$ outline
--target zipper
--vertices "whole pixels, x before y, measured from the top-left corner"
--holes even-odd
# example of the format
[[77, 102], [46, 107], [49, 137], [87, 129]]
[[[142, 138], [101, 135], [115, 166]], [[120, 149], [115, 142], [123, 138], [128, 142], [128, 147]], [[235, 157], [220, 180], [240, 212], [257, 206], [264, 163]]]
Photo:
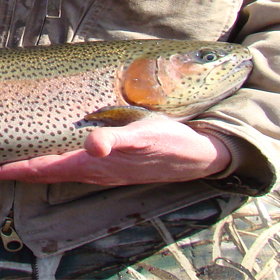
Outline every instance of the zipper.
[[34, 268], [34, 276], [36, 280], [46, 280], [46, 279], [50, 280], [54, 280], [56, 279], [55, 275], [60, 263], [61, 259], [62, 258], [64, 253], [60, 253], [58, 254], [42, 258], [38, 258], [36, 257]]
[[15, 231], [14, 227], [13, 210], [11, 210], [6, 218], [3, 226], [0, 230], [0, 236], [2, 240], [4, 248], [8, 251], [11, 252], [15, 252], [20, 251], [23, 247], [23, 243], [16, 231]]

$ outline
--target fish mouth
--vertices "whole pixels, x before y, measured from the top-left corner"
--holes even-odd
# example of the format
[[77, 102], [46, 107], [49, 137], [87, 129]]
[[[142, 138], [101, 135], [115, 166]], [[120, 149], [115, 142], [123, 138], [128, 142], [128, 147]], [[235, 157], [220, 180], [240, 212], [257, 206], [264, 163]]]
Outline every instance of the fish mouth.
[[241, 70], [243, 68], [247, 68], [251, 71], [253, 67], [253, 62], [250, 60], [245, 60], [247, 61], [243, 61], [236, 66], [230, 73], [231, 74]]
[[241, 61], [235, 68], [231, 70], [225, 78], [224, 80], [233, 74], [238, 73], [236, 72], [241, 73], [243, 72], [242, 76], [239, 77], [239, 79], [237, 79], [235, 84], [230, 88], [223, 93], [221, 95], [221, 99], [233, 94], [235, 92], [242, 86], [249, 75], [253, 68], [253, 62], [249, 59], [247, 60]]
[[253, 66], [253, 62], [249, 59], [247, 60], [242, 61], [238, 64], [232, 69], [228, 72], [228, 74], [223, 76], [223, 78], [218, 82], [221, 82], [227, 79], [231, 76], [237, 73], [239, 74], [239, 78], [238, 80], [243, 78], [248, 76], [252, 70]]

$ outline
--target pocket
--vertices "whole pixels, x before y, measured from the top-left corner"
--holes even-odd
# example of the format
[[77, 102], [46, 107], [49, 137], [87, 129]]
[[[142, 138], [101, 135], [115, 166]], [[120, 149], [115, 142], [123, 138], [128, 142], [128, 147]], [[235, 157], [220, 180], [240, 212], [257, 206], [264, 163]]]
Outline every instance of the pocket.
[[73, 201], [84, 197], [91, 196], [92, 196], [100, 192], [113, 187], [107, 187], [99, 185], [81, 183], [77, 182], [65, 182], [61, 183], [49, 184], [48, 187], [47, 199], [50, 205], [55, 205], [59, 204]]

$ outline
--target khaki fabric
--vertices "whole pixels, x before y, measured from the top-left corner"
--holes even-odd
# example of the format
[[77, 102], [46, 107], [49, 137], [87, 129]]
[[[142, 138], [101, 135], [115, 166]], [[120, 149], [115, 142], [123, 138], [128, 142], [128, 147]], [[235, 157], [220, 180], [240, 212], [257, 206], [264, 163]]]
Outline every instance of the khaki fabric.
[[2, 46], [14, 47], [19, 45], [24, 46], [40, 44], [52, 44], [90, 40], [108, 40], [146, 38], [166, 38], [208, 40], [226, 39], [236, 19], [241, 4], [240, 0], [201, 1], [195, 0], [186, 1], [168, 0], [155, 1], [151, 0], [144, 1], [134, 0], [90, 0], [86, 1], [68, 0], [31, 0], [19, 1], [13, 0], [5, 1], [1, 0], [0, 5], [1, 14], [0, 25], [2, 30]]
[[[0, 221], [4, 221], [13, 204], [15, 216], [15, 227], [24, 242], [37, 256], [42, 257], [71, 249], [133, 225], [137, 222], [169, 212], [222, 193], [221, 191], [260, 195], [277, 187], [279, 173], [280, 145], [279, 117], [280, 59], [279, 47], [280, 1], [257, 1], [243, 7], [240, 20], [235, 24], [243, 1], [204, 1], [162, 0], [158, 1], [120, 0], [90, 0], [86, 1], [68, 0], [20, 0], [0, 0], [0, 44], [4, 47], [26, 46], [42, 44], [52, 44], [90, 40], [110, 40], [140, 38], [168, 38], [202, 40], [235, 40], [248, 46], [254, 56], [254, 71], [249, 80], [239, 92], [188, 123], [192, 127], [212, 134], [224, 141], [231, 152], [233, 160], [230, 166], [224, 171], [208, 179], [182, 183], [122, 187], [105, 190], [100, 186], [74, 183], [45, 185], [5, 182], [1, 183], [1, 204]], [[270, 16], [264, 17], [265, 12]], [[155, 203], [154, 197], [158, 198]]]
[[[242, 15], [248, 20], [237, 39], [250, 48], [253, 57], [254, 69], [246, 84], [233, 96], [221, 102], [200, 116], [191, 124], [193, 128], [208, 129], [215, 131], [220, 135], [220, 139], [230, 139], [229, 135], [237, 136], [243, 143], [237, 148], [238, 142], [237, 138], [232, 138], [235, 144], [233, 146], [228, 142], [228, 146], [232, 152], [233, 157], [233, 161], [231, 166], [221, 174], [212, 177], [219, 178], [231, 174], [234, 169], [236, 174], [243, 174], [248, 178], [260, 180], [270, 186], [274, 184], [278, 185], [280, 151], [279, 147], [280, 133], [280, 114], [279, 110], [280, 102], [280, 55], [279, 51], [280, 35], [279, 26], [280, 18], [280, 2], [270, 1], [257, 1], [243, 8]], [[268, 16], [262, 16], [265, 14], [271, 14]], [[240, 139], [246, 140], [246, 143]]]

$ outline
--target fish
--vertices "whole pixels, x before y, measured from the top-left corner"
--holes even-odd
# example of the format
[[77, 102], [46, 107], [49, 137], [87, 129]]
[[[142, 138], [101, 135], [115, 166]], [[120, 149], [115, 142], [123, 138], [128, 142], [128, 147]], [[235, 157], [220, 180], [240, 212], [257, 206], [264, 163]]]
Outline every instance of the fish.
[[59, 154], [83, 148], [83, 141], [90, 132], [101, 126], [122, 126], [134, 121], [151, 117], [165, 117], [184, 122], [192, 119], [209, 108], [236, 92], [243, 84], [253, 67], [250, 51], [242, 45], [230, 43], [160, 39], [161, 40], [140, 40], [102, 41], [10, 49], [6, 48], [0, 49], [0, 164], [53, 154]]

